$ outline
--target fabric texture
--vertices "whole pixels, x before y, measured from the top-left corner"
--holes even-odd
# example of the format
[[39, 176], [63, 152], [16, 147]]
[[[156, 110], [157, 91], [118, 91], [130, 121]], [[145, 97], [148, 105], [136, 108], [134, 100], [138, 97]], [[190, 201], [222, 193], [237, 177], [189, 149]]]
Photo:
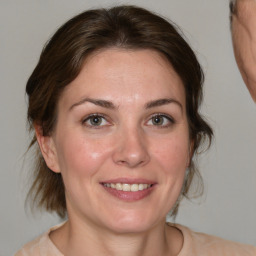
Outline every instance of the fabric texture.
[[[181, 225], [168, 223], [168, 225], [172, 226], [178, 229], [182, 232], [184, 239], [183, 247], [180, 252], [177, 256], [256, 256], [256, 247], [250, 245], [246, 245], [239, 243], [229, 241], [213, 236], [201, 233], [194, 232], [188, 228]], [[56, 247], [50, 239], [49, 236], [50, 232], [64, 224], [61, 224], [53, 227], [45, 233], [36, 239], [30, 242], [17, 252], [14, 256], [64, 256]]]

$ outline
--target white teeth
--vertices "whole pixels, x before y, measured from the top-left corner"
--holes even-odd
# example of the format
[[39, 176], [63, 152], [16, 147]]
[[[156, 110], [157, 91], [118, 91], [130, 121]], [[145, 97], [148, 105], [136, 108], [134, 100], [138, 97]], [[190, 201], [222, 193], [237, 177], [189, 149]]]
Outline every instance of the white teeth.
[[139, 190], [143, 190], [144, 188], [144, 184], [139, 184]]
[[131, 187], [130, 184], [124, 184], [122, 185], [123, 189], [121, 190], [126, 191], [131, 191]]
[[135, 191], [134, 192], [139, 190], [139, 185], [137, 184], [132, 184], [131, 187], [131, 191]]
[[117, 183], [116, 186], [117, 191], [118, 190], [122, 190], [122, 184], [121, 183]]
[[114, 183], [104, 183], [103, 185], [106, 187], [112, 188], [118, 190], [126, 191], [130, 191], [135, 192], [144, 190], [149, 188], [153, 185], [149, 184], [130, 184]]

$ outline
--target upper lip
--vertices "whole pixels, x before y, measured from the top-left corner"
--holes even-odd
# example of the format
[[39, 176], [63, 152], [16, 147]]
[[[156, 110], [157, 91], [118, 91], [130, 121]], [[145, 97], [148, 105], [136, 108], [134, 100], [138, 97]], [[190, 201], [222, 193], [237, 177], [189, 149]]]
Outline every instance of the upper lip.
[[156, 184], [156, 182], [148, 179], [140, 178], [114, 178], [116, 179], [111, 179], [102, 181], [99, 183], [115, 183], [132, 184]]

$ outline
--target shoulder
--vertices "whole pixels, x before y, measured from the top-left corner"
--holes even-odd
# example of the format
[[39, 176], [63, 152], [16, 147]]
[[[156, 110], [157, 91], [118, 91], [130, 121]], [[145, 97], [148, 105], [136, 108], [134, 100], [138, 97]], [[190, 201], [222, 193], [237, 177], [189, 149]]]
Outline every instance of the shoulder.
[[32, 241], [24, 245], [14, 256], [63, 256], [50, 239], [49, 235], [51, 231], [52, 231], [63, 225], [63, 223], [59, 225], [53, 227], [43, 234]]
[[194, 243], [197, 248], [197, 251], [202, 251], [202, 253], [211, 252], [209, 255], [218, 255], [247, 256], [256, 256], [256, 249], [255, 247], [251, 245], [247, 245], [236, 242], [229, 241], [221, 238], [201, 233], [193, 232], [192, 231], [192, 236]]
[[[179, 225], [174, 224], [183, 234], [184, 242], [182, 251], [189, 251], [194, 253], [187, 254], [189, 253], [184, 253], [184, 255], [191, 255], [201, 256], [199, 255], [208, 256], [217, 256], [215, 255], [222, 256], [256, 256], [256, 247], [251, 245], [247, 245], [236, 242], [229, 241], [218, 237], [206, 234], [193, 231], [186, 227]], [[178, 256], [183, 256], [182, 253]]]
[[35, 239], [36, 240], [31, 241], [23, 246], [14, 256], [31, 256], [29, 255], [37, 256], [41, 256], [40, 251], [40, 246], [42, 238], [46, 235], [44, 234]]

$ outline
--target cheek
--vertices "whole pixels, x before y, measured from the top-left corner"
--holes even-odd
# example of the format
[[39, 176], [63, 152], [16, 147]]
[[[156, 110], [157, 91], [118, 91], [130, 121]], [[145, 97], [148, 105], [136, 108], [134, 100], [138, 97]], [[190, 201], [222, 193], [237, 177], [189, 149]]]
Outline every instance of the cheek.
[[183, 175], [187, 167], [189, 160], [189, 146], [188, 139], [186, 139], [186, 135], [182, 137], [176, 137], [168, 139], [163, 140], [159, 145], [161, 146], [154, 146], [154, 150], [153, 151], [154, 157], [158, 163], [160, 166], [161, 164], [162, 169], [167, 175], [171, 174], [172, 177], [175, 176]]
[[70, 137], [72, 138], [68, 138], [61, 140], [59, 140], [61, 143], [58, 148], [58, 158], [61, 172], [63, 176], [72, 174], [72, 175], [76, 174], [80, 176], [89, 175], [93, 175], [99, 169], [102, 164], [108, 157], [110, 153], [111, 149], [108, 143], [108, 147], [105, 143], [99, 143], [99, 141], [81, 137], [77, 138], [77, 140], [75, 136]]

